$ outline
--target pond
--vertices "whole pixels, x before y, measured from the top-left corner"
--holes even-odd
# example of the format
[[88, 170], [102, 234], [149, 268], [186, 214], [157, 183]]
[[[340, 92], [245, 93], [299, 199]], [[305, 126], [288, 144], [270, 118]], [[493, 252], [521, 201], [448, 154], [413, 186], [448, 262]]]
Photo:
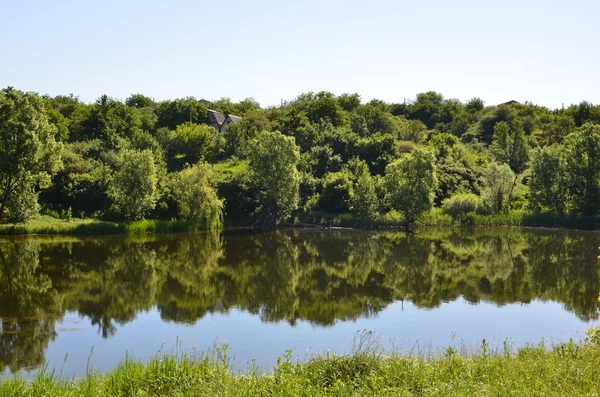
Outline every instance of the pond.
[[257, 234], [235, 230], [221, 234], [179, 234], [132, 237], [29, 237], [0, 239], [0, 369], [4, 374], [19, 372], [29, 377], [45, 365], [65, 377], [84, 376], [88, 367], [107, 372], [128, 355], [144, 360], [160, 352], [198, 352], [226, 343], [234, 366], [243, 371], [252, 359], [267, 371], [286, 350], [291, 350], [294, 358], [303, 359], [326, 351], [349, 352], [356, 337], [364, 330], [373, 331], [382, 347], [408, 352], [434, 354], [449, 346], [476, 348], [484, 337], [492, 347], [501, 348], [507, 339], [512, 349], [544, 339], [549, 343], [583, 338], [585, 330], [598, 319], [600, 280], [598, 249], [600, 234], [593, 232], [505, 229], [453, 230], [422, 230], [412, 236], [390, 231], [320, 230], [296, 229]]

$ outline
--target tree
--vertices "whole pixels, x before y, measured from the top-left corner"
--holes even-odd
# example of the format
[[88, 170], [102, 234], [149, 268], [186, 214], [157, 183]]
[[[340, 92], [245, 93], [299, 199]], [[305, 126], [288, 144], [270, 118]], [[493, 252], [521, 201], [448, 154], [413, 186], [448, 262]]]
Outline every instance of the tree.
[[346, 119], [345, 114], [337, 99], [331, 93], [325, 92], [321, 92], [316, 95], [316, 100], [310, 104], [307, 110], [307, 116], [312, 123], [317, 123], [324, 119], [329, 121], [335, 127], [339, 126], [345, 123]]
[[573, 198], [575, 208], [587, 214], [596, 214], [600, 208], [600, 125], [585, 124], [576, 132], [568, 136], [565, 142], [566, 161], [568, 173], [568, 178], [570, 181], [570, 192]]
[[418, 94], [416, 101], [408, 106], [407, 108], [410, 118], [422, 121], [429, 129], [433, 129], [438, 122], [442, 121], [442, 112], [444, 104], [444, 97], [439, 93], [432, 91]]
[[417, 149], [411, 153], [404, 154], [401, 158], [391, 163], [386, 167], [384, 181], [386, 193], [386, 200], [389, 207], [398, 211], [403, 215], [404, 225], [407, 229], [415, 221], [417, 217], [433, 207], [434, 193], [437, 181], [434, 166], [435, 158], [431, 152], [423, 149]]
[[257, 186], [260, 192], [260, 216], [254, 226], [268, 230], [273, 228], [291, 215], [292, 211], [297, 208], [299, 200], [299, 190], [300, 176], [297, 169], [297, 165], [300, 159], [299, 147], [295, 144], [293, 138], [285, 136], [279, 132], [264, 131], [251, 142], [249, 156], [252, 182]]
[[502, 121], [494, 124], [494, 132], [491, 145], [490, 150], [497, 160], [508, 164], [513, 172], [518, 175], [526, 169], [529, 158], [528, 150], [523, 129], [511, 127], [507, 122]]
[[158, 128], [165, 127], [173, 131], [177, 126], [186, 122], [197, 123], [207, 123], [208, 119], [207, 108], [205, 104], [191, 97], [183, 99], [178, 99], [170, 101], [164, 101], [159, 103], [156, 109], [157, 119], [156, 127]]
[[564, 147], [557, 145], [552, 145], [536, 151], [531, 164], [531, 175], [529, 183], [530, 193], [530, 204], [533, 209], [538, 210], [545, 209], [559, 213], [564, 213], [568, 206], [569, 202], [569, 180], [564, 152]]
[[142, 108], [155, 106], [155, 104], [154, 100], [148, 97], [138, 93], [139, 94], [133, 94], [124, 101], [126, 105], [131, 107]]
[[123, 139], [129, 139], [142, 130], [143, 125], [139, 109], [127, 106], [118, 100], [111, 98], [106, 95], [102, 95], [89, 109], [81, 109], [76, 115], [76, 122], [72, 123], [71, 128], [71, 137], [75, 140], [81, 141], [93, 139], [100, 139], [106, 147], [112, 148], [116, 148]]
[[212, 173], [210, 165], [206, 163], [198, 163], [179, 172], [174, 177], [171, 184], [171, 192], [177, 203], [178, 211], [181, 218], [193, 222], [197, 227], [207, 229], [213, 229], [221, 227], [223, 223], [223, 202], [218, 196], [211, 184]]
[[326, 175], [323, 181], [323, 190], [318, 200], [319, 208], [325, 211], [333, 213], [347, 213], [349, 209], [350, 193], [352, 189], [351, 175], [345, 170], [338, 172], [331, 172]]
[[33, 94], [27, 94], [8, 88], [0, 92], [0, 222], [11, 221], [26, 221], [37, 212], [37, 190], [50, 186], [51, 176], [60, 168], [60, 154], [63, 146], [55, 141], [56, 128], [50, 124], [45, 114], [43, 101], [37, 96]]
[[337, 100], [341, 107], [346, 111], [350, 112], [357, 108], [361, 103], [361, 96], [357, 93], [349, 94], [345, 93], [338, 96]]
[[502, 213], [508, 210], [508, 205], [514, 181], [515, 174], [513, 172], [507, 164], [498, 164], [494, 162], [491, 162], [484, 174], [484, 189], [482, 195], [482, 199], [488, 211], [494, 214]]
[[191, 165], [195, 164], [202, 159], [208, 159], [211, 155], [216, 142], [216, 132], [214, 128], [206, 125], [200, 125], [189, 122], [178, 125], [174, 131], [167, 131], [163, 129], [159, 131], [160, 138], [167, 152], [167, 156], [170, 170], [175, 171], [181, 170], [187, 164]]
[[356, 180], [350, 194], [350, 210], [357, 215], [363, 221], [369, 221], [375, 219], [379, 205], [375, 184], [369, 170], [368, 166], [365, 161], [358, 161], [355, 173]]
[[479, 139], [483, 142], [488, 144], [492, 142], [494, 132], [494, 128], [497, 123], [502, 121], [507, 122], [511, 129], [522, 128], [521, 121], [516, 110], [515, 110], [514, 106], [505, 104], [497, 107], [487, 108], [482, 116], [479, 120], [477, 128], [478, 132], [477, 133]]
[[150, 150], [139, 151], [130, 149], [124, 149], [120, 154], [120, 158], [118, 161], [117, 170], [109, 185], [108, 192], [108, 196], [113, 200], [113, 209], [127, 220], [137, 220], [142, 219], [154, 208], [159, 196], [158, 187], [158, 174], [153, 154]]

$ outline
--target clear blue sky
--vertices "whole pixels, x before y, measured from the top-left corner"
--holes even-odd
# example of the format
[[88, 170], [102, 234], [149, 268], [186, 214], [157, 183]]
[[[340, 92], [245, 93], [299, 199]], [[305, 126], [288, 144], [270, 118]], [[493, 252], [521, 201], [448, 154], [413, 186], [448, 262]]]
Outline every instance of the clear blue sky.
[[0, 87], [13, 86], [18, 89], [52, 95], [73, 93], [88, 103], [103, 94], [122, 99], [139, 92], [159, 100], [190, 96], [209, 99], [228, 97], [235, 101], [252, 96], [264, 106], [292, 99], [302, 92], [328, 90], [336, 94], [358, 92], [365, 101], [376, 98], [395, 103], [429, 90], [441, 92], [445, 97], [465, 100], [479, 96], [489, 105], [510, 100], [529, 101], [554, 108], [585, 100], [600, 104], [600, 0], [515, 0], [491, 1], [485, 0], [339, 1], [315, 0], [289, 1], [113, 0], [94, 1], [80, 0], [0, 0]]

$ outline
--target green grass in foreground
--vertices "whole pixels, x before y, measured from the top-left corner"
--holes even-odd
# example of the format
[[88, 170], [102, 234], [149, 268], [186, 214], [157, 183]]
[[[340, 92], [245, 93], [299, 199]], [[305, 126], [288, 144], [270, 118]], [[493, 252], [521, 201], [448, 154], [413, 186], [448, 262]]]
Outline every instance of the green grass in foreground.
[[146, 220], [120, 223], [108, 222], [90, 219], [82, 219], [62, 220], [46, 216], [41, 217], [28, 223], [20, 224], [6, 224], [0, 225], [0, 235], [55, 234], [94, 235], [123, 234], [160, 233], [175, 232], [180, 232], [194, 230], [194, 225], [184, 221], [178, 220]]
[[190, 356], [158, 356], [145, 364], [128, 359], [108, 374], [92, 373], [85, 379], [65, 380], [55, 379], [52, 374], [42, 373], [32, 381], [14, 377], [0, 380], [0, 396], [261, 396], [307, 396], [326, 395], [349, 396], [389, 395], [400, 396], [585, 396], [598, 395], [600, 391], [600, 345], [587, 342], [582, 344], [571, 341], [549, 349], [542, 345], [520, 349], [515, 355], [507, 351], [491, 353], [485, 344], [475, 353], [467, 357], [450, 348], [441, 356], [433, 358], [381, 354], [372, 352], [361, 352], [346, 356], [329, 355], [315, 358], [307, 362], [293, 362], [289, 351], [270, 373], [261, 374], [255, 366], [242, 374], [231, 369], [226, 348], [216, 348], [206, 355]]

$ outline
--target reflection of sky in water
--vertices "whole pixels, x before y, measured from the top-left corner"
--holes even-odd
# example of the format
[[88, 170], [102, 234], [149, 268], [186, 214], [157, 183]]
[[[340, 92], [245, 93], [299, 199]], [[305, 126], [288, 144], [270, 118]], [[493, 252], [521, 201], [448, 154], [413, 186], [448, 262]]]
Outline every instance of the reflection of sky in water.
[[269, 369], [288, 348], [299, 359], [329, 351], [348, 352], [358, 334], [365, 329], [375, 332], [383, 347], [416, 353], [435, 353], [448, 346], [476, 348], [484, 337], [492, 349], [502, 350], [505, 338], [513, 349], [543, 339], [552, 342], [583, 338], [585, 329], [597, 318], [600, 275], [597, 258], [599, 233], [502, 229], [425, 231], [426, 235], [409, 237], [395, 232], [292, 230], [262, 234], [230, 233], [220, 237], [200, 234], [175, 234], [131, 238], [0, 239], [0, 252], [6, 259], [0, 275], [0, 364], [16, 364], [11, 367], [39, 366], [47, 359], [50, 368], [67, 377], [85, 375], [88, 359], [92, 367], [105, 371], [111, 369], [128, 354], [143, 360], [153, 357], [161, 347], [163, 352], [205, 351], [213, 345], [228, 342], [237, 369], [244, 370], [253, 357], [261, 368]]
[[[251, 359], [255, 358], [259, 366], [269, 369], [287, 349], [293, 350], [294, 357], [300, 359], [329, 350], [339, 352], [350, 352], [356, 333], [366, 329], [376, 333], [385, 347], [403, 351], [426, 352], [449, 346], [458, 347], [463, 343], [472, 347], [478, 345], [482, 338], [487, 338], [492, 349], [502, 349], [504, 340], [508, 337], [513, 348], [545, 340], [552, 342], [583, 338], [588, 325], [571, 313], [564, 311], [559, 303], [535, 301], [529, 304], [511, 304], [500, 307], [489, 303], [473, 305], [460, 299], [433, 309], [420, 309], [408, 302], [397, 302], [390, 305], [376, 317], [360, 318], [355, 321], [338, 322], [332, 327], [322, 327], [300, 320], [292, 327], [287, 322], [263, 323], [258, 316], [234, 309], [228, 314], [209, 314], [192, 326], [163, 322], [155, 309], [138, 314], [136, 320], [118, 328], [115, 335], [107, 339], [100, 338], [97, 327], [91, 325], [87, 319], [80, 319], [76, 313], [66, 313], [62, 324], [57, 324], [58, 338], [49, 345], [46, 356], [50, 367], [68, 377], [85, 375], [89, 356], [93, 367], [103, 371], [109, 370], [128, 354], [143, 360], [156, 354], [163, 344], [163, 352], [174, 352], [179, 340], [179, 351], [194, 348], [203, 352], [215, 343], [227, 342], [237, 369], [244, 370]], [[451, 343], [453, 332], [456, 338]]]

